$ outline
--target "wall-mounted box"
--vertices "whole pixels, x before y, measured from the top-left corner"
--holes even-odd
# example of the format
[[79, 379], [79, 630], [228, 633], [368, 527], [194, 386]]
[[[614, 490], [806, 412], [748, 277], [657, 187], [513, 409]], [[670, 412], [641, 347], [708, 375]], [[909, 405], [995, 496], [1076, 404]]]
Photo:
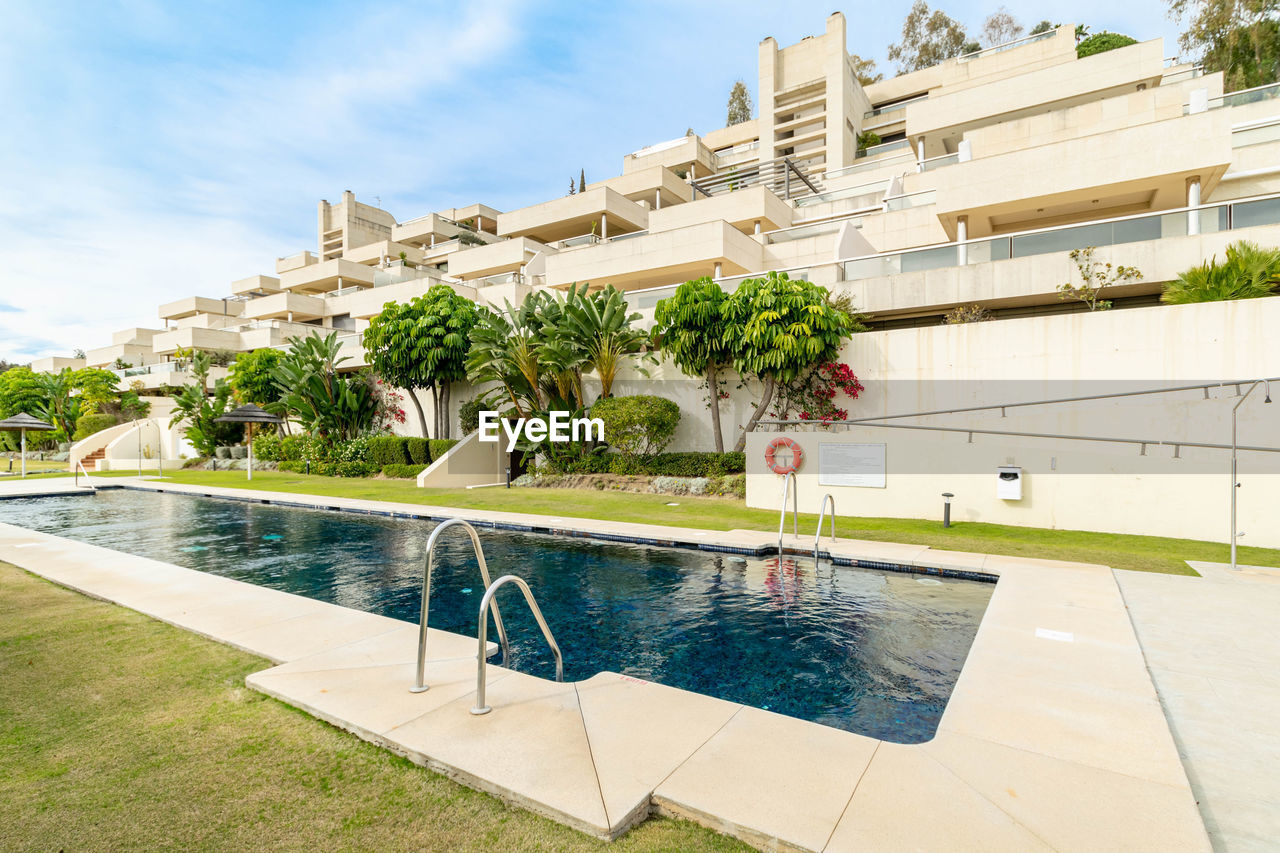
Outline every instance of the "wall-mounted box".
[[1002, 500], [1021, 500], [1023, 496], [1023, 472], [1020, 467], [1008, 466], [1000, 466], [997, 470], [997, 497]]

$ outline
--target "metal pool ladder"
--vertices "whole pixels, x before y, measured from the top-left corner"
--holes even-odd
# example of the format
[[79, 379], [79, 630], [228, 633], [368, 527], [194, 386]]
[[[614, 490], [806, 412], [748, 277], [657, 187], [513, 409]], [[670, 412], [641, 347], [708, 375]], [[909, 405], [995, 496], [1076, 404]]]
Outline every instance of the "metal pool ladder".
[[822, 523], [826, 513], [826, 508], [829, 503], [831, 507], [830, 526], [830, 535], [833, 546], [835, 542], [835, 534], [834, 519], [836, 513], [834, 499], [832, 495], [828, 493], [824, 496], [815, 534], [814, 545], [814, 560], [816, 566], [819, 555], [819, 544], [821, 536]]
[[[459, 526], [466, 531], [473, 545], [481, 576], [487, 590], [492, 586], [483, 551], [477, 532], [471, 524], [462, 519], [455, 518], [444, 521], [433, 530], [428, 541], [422, 594], [420, 624], [415, 683], [409, 690], [414, 693], [423, 692], [429, 689], [425, 682], [426, 644], [428, 633], [428, 617], [435, 548], [441, 534], [452, 527]], [[494, 603], [493, 612], [505, 663], [509, 650], [507, 635], [498, 607]], [[482, 639], [480, 651], [482, 664], [485, 656], [486, 645]]]
[[[507, 583], [515, 583], [521, 590], [527, 603], [554, 655], [556, 663], [556, 682], [563, 682], [563, 658], [560, 650], [527, 583], [521, 578], [515, 575], [504, 575], [488, 586], [481, 601], [479, 610], [477, 668], [477, 683], [475, 705], [469, 712], [474, 715], [488, 714], [492, 709], [486, 702], [486, 686], [487, 664], [485, 653], [487, 642], [487, 618], [488, 610], [491, 604], [497, 617], [497, 605], [493, 601], [496, 591]], [[497, 623], [501, 631], [501, 623]]]
[[[783, 555], [783, 540], [786, 511], [786, 504], [788, 495], [792, 496], [793, 512], [793, 535], [798, 536], [798, 485], [794, 472], [788, 472], [784, 477], [781, 508], [778, 536], [778, 554], [780, 562]], [[796, 488], [791, 488], [794, 483]]]

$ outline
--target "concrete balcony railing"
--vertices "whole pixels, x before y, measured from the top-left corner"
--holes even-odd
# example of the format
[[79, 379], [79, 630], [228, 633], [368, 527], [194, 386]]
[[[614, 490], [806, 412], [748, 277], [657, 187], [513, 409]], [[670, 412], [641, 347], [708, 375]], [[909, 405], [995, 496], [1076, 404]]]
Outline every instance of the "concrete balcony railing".
[[235, 316], [240, 316], [244, 306], [244, 302], [236, 299], [218, 299], [196, 296], [192, 296], [161, 305], [158, 312], [160, 319], [169, 320], [175, 320], [187, 318], [200, 314]]

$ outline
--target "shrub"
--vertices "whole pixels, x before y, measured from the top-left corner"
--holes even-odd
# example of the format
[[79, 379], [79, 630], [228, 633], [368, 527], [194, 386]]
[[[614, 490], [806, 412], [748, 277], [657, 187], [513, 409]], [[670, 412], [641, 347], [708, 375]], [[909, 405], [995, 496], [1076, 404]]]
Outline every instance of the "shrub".
[[1220, 263], [1214, 258], [1181, 273], [1177, 279], [1165, 285], [1161, 298], [1165, 303], [1180, 304], [1253, 298], [1269, 296], [1280, 283], [1280, 249], [1264, 249], [1247, 241], [1239, 241], [1226, 247], [1226, 261]]
[[407, 479], [415, 479], [424, 467], [420, 465], [409, 465], [391, 464], [384, 466], [381, 470], [382, 474], [388, 478]]
[[1137, 39], [1125, 35], [1103, 31], [1088, 37], [1079, 42], [1076, 49], [1078, 58], [1084, 58], [1088, 56], [1105, 52], [1137, 43]]
[[669, 443], [680, 421], [680, 409], [673, 401], [658, 396], [637, 395], [601, 399], [590, 410], [591, 417], [600, 419], [604, 424], [605, 441], [626, 456], [647, 456], [658, 453]]
[[422, 438], [411, 437], [406, 439], [405, 443], [406, 451], [410, 461], [415, 465], [424, 466], [431, 462], [432, 458], [428, 439]]
[[460, 431], [464, 436], [479, 430], [479, 414], [484, 408], [481, 398], [477, 397], [465, 402], [460, 406], [458, 415]]
[[280, 442], [279, 457], [277, 461], [298, 461], [303, 459], [304, 451], [309, 438], [302, 435], [289, 435], [282, 438]]
[[294, 472], [301, 473], [305, 471], [305, 463], [297, 460], [288, 460], [284, 461], [278, 461], [277, 470], [284, 472]]
[[707, 477], [745, 472], [745, 453], [735, 452], [719, 454], [707, 452], [682, 452], [662, 454], [643, 460], [642, 473], [655, 476]]
[[745, 499], [746, 483], [744, 474], [733, 474], [720, 477], [712, 477], [708, 478], [707, 494], [710, 495], [735, 497], [739, 499]]
[[283, 441], [280, 436], [270, 433], [255, 436], [253, 443], [253, 452], [255, 459], [265, 461], [274, 461], [278, 462], [284, 459], [282, 452]]
[[407, 464], [411, 461], [406, 450], [406, 439], [399, 436], [379, 436], [368, 440], [368, 452], [366, 458], [368, 462], [380, 467], [387, 465], [398, 465]]
[[118, 423], [117, 418], [110, 414], [91, 414], [81, 416], [77, 421], [72, 441], [76, 442], [84, 439], [96, 433], [114, 426]]
[[370, 446], [373, 441], [378, 440], [374, 437], [362, 436], [350, 440], [337, 442], [332, 446], [331, 457], [334, 462], [364, 462], [369, 461]]
[[429, 447], [430, 461], [433, 462], [440, 458], [459, 442], [455, 439], [434, 439], [429, 441]]
[[326, 475], [350, 478], [356, 478], [372, 476], [380, 471], [379, 466], [371, 463], [356, 461], [341, 461], [334, 463], [327, 463], [333, 470]]

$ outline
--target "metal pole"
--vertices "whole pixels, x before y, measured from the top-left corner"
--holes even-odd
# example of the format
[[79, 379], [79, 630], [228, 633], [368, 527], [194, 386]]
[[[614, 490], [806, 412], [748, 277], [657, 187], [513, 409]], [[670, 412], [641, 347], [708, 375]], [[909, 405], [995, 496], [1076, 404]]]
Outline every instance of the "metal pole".
[[20, 431], [20, 440], [21, 448], [20, 452], [21, 456], [21, 478], [25, 479], [26, 473], [26, 451], [25, 428]]
[[1233, 407], [1232, 411], [1231, 472], [1231, 502], [1230, 506], [1231, 524], [1230, 553], [1230, 570], [1237, 571], [1237, 542], [1239, 535], [1237, 531], [1237, 491], [1240, 486], [1238, 479], [1237, 440], [1237, 411], [1256, 387], [1260, 384], [1264, 386], [1264, 403], [1271, 403], [1270, 387], [1268, 379], [1260, 379], [1252, 382]]
[[135, 416], [134, 423], [134, 430], [137, 434], [138, 475], [140, 479], [142, 476], [142, 454], [141, 431], [141, 426], [139, 423], [137, 418]]
[[248, 480], [252, 480], [253, 465], [252, 442], [253, 423], [247, 424], [248, 434], [248, 443], [247, 466]]

